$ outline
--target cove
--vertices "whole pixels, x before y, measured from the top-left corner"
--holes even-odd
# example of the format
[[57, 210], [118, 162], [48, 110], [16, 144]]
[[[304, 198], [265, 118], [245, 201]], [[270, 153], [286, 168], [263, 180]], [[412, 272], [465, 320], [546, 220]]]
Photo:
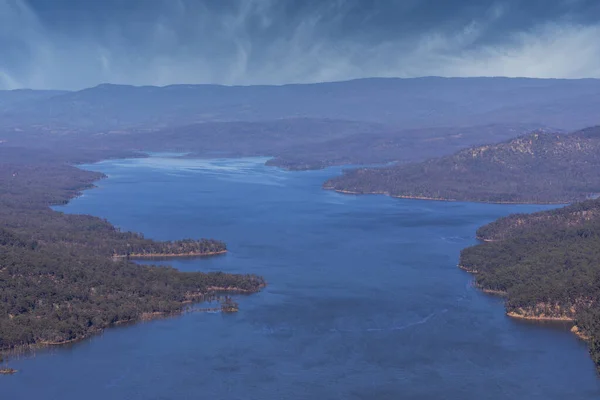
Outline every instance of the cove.
[[269, 285], [259, 294], [236, 297], [241, 309], [238, 314], [197, 313], [109, 329], [102, 334], [70, 346], [50, 348], [10, 361], [17, 374], [0, 378], [0, 399], [194, 399], [208, 397], [223, 399], [600, 399], [600, 384], [584, 345], [562, 325], [551, 327], [511, 320], [504, 315], [502, 300], [482, 294], [471, 286], [471, 276], [456, 267], [460, 249], [475, 243], [476, 228], [508, 213], [537, 211], [550, 207], [439, 202], [398, 199], [381, 196], [350, 196], [320, 189], [323, 182], [341, 171], [338, 167], [317, 171], [291, 172], [264, 166], [265, 158], [231, 159], [194, 159], [157, 155], [144, 159], [112, 160], [82, 167], [109, 175], [58, 211], [99, 215], [124, 230], [134, 230], [160, 240], [210, 237], [226, 241], [230, 253], [208, 258], [159, 261], [185, 271], [217, 271], [255, 273], [265, 277]]

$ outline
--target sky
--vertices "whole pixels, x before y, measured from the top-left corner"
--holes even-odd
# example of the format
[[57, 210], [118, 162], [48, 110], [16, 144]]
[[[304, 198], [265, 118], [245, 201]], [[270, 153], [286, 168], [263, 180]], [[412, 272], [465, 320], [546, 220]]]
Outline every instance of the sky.
[[306, 83], [372, 77], [460, 76], [519, 76], [547, 78], [567, 78], [600, 77], [600, 0], [102, 0], [0, 0], [0, 89], [30, 88], [41, 89], [79, 89], [105, 83], [144, 85], [165, 85], [177, 83], [215, 83], [232, 85]]

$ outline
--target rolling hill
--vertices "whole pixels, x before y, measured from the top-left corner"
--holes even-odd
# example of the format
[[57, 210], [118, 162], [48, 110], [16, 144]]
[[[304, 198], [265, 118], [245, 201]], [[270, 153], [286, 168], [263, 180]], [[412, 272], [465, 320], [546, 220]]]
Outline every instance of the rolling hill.
[[382, 168], [365, 168], [350, 171], [325, 183], [324, 188], [353, 193], [383, 193], [400, 197], [463, 201], [531, 203], [565, 203], [584, 200], [600, 193], [600, 176], [597, 172], [600, 168], [600, 127], [595, 127], [568, 134], [561, 134], [538, 131], [498, 144], [472, 147], [448, 156], [415, 163]]

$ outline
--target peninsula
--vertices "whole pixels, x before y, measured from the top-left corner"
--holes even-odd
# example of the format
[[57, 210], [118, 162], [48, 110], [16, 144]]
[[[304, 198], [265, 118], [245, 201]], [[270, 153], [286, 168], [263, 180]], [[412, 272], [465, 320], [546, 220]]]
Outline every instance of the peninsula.
[[592, 127], [569, 134], [538, 131], [498, 144], [475, 147], [459, 151], [453, 155], [416, 163], [379, 168], [366, 168], [351, 170], [325, 183], [324, 188], [352, 194], [385, 194], [400, 198], [507, 203], [573, 204], [562, 208], [530, 214], [512, 214], [478, 229], [477, 237], [482, 243], [461, 251], [459, 267], [475, 276], [474, 285], [485, 293], [506, 297], [506, 314], [514, 318], [543, 321], [562, 321], [574, 323], [573, 332], [588, 343], [592, 358], [600, 373], [600, 199], [595, 199], [600, 190], [600, 127]]
[[[34, 151], [0, 147], [0, 221], [0, 291], [3, 299], [0, 303], [0, 350], [68, 343], [82, 339], [113, 325], [182, 312], [188, 303], [200, 301], [215, 292], [255, 293], [265, 286], [264, 278], [258, 276], [215, 272], [181, 272], [173, 268], [137, 265], [129, 258], [144, 257], [204, 256], [226, 253], [226, 245], [221, 241], [210, 239], [188, 239], [166, 242], [154, 241], [136, 233], [121, 231], [105, 220], [87, 215], [70, 215], [50, 210], [50, 204], [63, 204], [83, 190], [92, 188], [95, 180], [102, 178], [101, 174], [85, 171], [68, 164], [69, 159], [57, 154], [46, 154], [42, 157]], [[104, 153], [86, 155], [89, 162], [106, 157]], [[12, 373], [10, 368], [5, 368], [3, 373]]]
[[581, 201], [600, 193], [600, 175], [596, 174], [600, 167], [600, 127], [594, 127], [568, 134], [555, 133], [541, 130], [502, 143], [468, 148], [451, 155], [416, 163], [400, 164], [389, 167], [356, 169], [347, 171], [342, 175], [325, 182], [324, 188], [346, 193], [364, 194], [369, 193], [384, 193], [395, 197], [421, 199], [508, 203], [563, 204], [575, 201]]
[[508, 316], [521, 319], [574, 322], [573, 332], [588, 342], [592, 358], [600, 372], [600, 211], [600, 200], [591, 200], [558, 209], [529, 214], [517, 214], [502, 218], [479, 229], [477, 235], [484, 243], [462, 250], [460, 257], [460, 267], [474, 275], [475, 285], [486, 292], [504, 293], [506, 297], [506, 310]]

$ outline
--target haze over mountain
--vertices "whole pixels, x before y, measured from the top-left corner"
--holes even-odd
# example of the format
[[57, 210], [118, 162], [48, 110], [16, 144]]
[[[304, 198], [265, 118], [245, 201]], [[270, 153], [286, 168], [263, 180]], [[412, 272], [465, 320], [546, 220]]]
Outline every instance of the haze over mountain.
[[[404, 129], [449, 126], [470, 126], [488, 124], [535, 124], [569, 130], [583, 128], [600, 122], [596, 112], [600, 105], [600, 80], [560, 80], [485, 78], [430, 78], [409, 79], [366, 79], [342, 82], [301, 85], [267, 86], [178, 85], [162, 87], [143, 86], [104, 85], [73, 92], [0, 92], [0, 117], [0, 126], [39, 127], [50, 129], [82, 129], [94, 131], [135, 128], [154, 129], [210, 121], [257, 121], [287, 118], [326, 118], [379, 123]], [[24, 93], [30, 93], [28, 101], [23, 101]]]

